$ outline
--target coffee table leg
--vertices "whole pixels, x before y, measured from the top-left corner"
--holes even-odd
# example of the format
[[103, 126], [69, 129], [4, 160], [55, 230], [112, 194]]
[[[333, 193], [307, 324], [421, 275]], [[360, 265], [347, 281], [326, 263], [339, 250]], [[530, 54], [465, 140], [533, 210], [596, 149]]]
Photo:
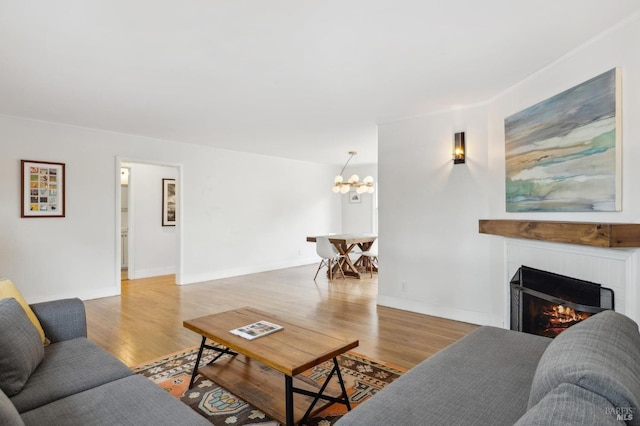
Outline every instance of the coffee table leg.
[[344, 397], [345, 403], [346, 406], [348, 411], [351, 411], [351, 408], [348, 395], [345, 387], [344, 382], [342, 377], [337, 359], [338, 358], [333, 358], [334, 365], [338, 378], [339, 383]]
[[291, 376], [285, 375], [285, 391], [286, 413], [286, 426], [294, 426], [294, 417], [293, 394], [293, 381]]
[[191, 389], [198, 373], [198, 369], [202, 354], [205, 347], [206, 337], [205, 338], [203, 335], [201, 344], [194, 367], [189, 385], [189, 389]]

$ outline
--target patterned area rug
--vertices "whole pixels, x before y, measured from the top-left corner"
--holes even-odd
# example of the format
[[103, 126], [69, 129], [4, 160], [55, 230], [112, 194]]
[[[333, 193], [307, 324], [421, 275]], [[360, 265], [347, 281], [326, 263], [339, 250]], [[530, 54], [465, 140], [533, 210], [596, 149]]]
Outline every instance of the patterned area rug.
[[[275, 426], [279, 424], [259, 410], [202, 376], [198, 376], [192, 390], [187, 389], [196, 359], [198, 347], [193, 347], [132, 368], [135, 373], [147, 377], [208, 419], [214, 426], [243, 425]], [[348, 352], [338, 357], [339, 363], [352, 408], [363, 402], [404, 373], [407, 370], [386, 363], [376, 362], [354, 352]], [[320, 426], [328, 426], [334, 424], [346, 411], [346, 406], [342, 404], [333, 404], [307, 421], [307, 425]], [[333, 367], [333, 363], [329, 361], [303, 373], [304, 379], [322, 383]], [[215, 356], [215, 352], [205, 349], [200, 365], [205, 365]]]

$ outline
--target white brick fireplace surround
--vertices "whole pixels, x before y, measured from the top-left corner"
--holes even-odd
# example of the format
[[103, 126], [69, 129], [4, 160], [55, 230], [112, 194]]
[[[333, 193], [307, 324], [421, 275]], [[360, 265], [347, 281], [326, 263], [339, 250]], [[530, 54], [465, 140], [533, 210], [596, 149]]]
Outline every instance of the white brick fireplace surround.
[[638, 275], [637, 249], [615, 248], [602, 248], [561, 243], [505, 238], [505, 254], [506, 276], [504, 281], [505, 295], [505, 325], [510, 323], [510, 293], [509, 280], [522, 265], [597, 283], [614, 291], [615, 310], [624, 314], [639, 322], [638, 309]]

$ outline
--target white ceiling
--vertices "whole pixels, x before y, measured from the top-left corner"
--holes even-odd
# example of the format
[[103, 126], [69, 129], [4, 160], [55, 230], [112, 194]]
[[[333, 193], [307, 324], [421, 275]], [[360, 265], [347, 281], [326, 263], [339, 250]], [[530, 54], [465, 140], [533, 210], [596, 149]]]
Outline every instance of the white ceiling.
[[0, 0], [0, 113], [105, 130], [332, 164], [344, 164], [351, 149], [359, 152], [352, 165], [377, 162], [377, 123], [485, 102], [640, 9], [638, 0], [251, 0]]

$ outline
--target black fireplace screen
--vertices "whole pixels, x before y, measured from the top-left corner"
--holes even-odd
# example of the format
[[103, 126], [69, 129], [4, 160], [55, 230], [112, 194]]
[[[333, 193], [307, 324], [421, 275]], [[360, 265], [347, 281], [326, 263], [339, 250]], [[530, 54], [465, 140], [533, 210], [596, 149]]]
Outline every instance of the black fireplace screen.
[[549, 337], [554, 337], [567, 328], [579, 322], [596, 313], [609, 309], [614, 309], [614, 294], [612, 290], [595, 283], [532, 268], [523, 265], [516, 273], [510, 281], [511, 291], [511, 329]]

